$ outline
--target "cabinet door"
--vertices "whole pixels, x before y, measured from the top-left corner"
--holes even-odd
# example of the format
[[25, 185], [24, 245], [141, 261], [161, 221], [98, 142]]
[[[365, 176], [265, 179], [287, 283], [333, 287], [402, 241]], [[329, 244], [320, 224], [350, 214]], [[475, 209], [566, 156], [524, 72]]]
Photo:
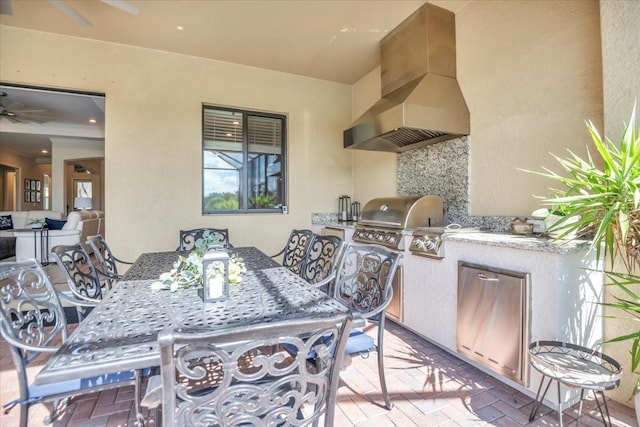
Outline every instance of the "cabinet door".
[[458, 351], [494, 370], [502, 373], [509, 377], [520, 380], [523, 366], [525, 322], [527, 309], [525, 305], [526, 285], [525, 275], [502, 274], [491, 270], [462, 265], [459, 272], [458, 301]]

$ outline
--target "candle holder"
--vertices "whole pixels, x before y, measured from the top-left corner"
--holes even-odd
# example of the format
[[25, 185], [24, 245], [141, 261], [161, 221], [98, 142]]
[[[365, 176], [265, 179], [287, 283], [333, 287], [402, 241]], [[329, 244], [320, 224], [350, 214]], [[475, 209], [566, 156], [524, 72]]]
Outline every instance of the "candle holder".
[[215, 247], [209, 249], [203, 256], [202, 262], [203, 302], [214, 302], [229, 299], [229, 254], [220, 247]]

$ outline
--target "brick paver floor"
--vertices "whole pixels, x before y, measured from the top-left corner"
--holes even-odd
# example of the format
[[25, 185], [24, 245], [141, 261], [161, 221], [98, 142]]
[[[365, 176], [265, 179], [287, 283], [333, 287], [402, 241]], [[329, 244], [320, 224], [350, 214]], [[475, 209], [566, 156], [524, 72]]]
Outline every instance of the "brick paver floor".
[[[342, 372], [335, 421], [335, 426], [372, 426], [428, 427], [433, 426], [559, 426], [557, 412], [546, 407], [541, 408], [540, 415], [530, 424], [528, 418], [533, 399], [517, 391], [392, 322], [389, 323], [385, 337], [385, 358], [387, 383], [395, 406], [389, 411], [382, 407], [383, 400], [379, 388], [375, 353], [368, 358], [354, 358], [350, 366]], [[120, 389], [88, 394], [71, 399], [66, 409], [52, 425], [56, 426], [136, 426], [132, 386]], [[17, 396], [17, 381], [7, 343], [0, 339], [0, 402], [7, 402]], [[620, 427], [636, 426], [633, 409], [609, 400], [613, 426]], [[593, 401], [586, 401], [581, 426], [597, 426], [602, 425]], [[48, 414], [46, 405], [38, 404], [31, 408], [29, 426], [42, 426], [44, 417]], [[19, 408], [15, 408], [8, 414], [0, 413], [0, 425], [6, 427], [18, 425]], [[564, 425], [574, 424], [578, 409], [577, 405], [565, 411]], [[154, 413], [145, 412], [147, 426], [156, 426]], [[33, 366], [31, 377], [42, 367]]]

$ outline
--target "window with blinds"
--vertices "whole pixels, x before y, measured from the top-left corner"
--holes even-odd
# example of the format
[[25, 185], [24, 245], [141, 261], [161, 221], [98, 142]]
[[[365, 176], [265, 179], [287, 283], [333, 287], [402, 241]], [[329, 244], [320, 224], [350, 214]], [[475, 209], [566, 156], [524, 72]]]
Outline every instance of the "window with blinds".
[[286, 182], [285, 169], [286, 116], [274, 114], [203, 105], [203, 213], [260, 212], [286, 212], [285, 187]]

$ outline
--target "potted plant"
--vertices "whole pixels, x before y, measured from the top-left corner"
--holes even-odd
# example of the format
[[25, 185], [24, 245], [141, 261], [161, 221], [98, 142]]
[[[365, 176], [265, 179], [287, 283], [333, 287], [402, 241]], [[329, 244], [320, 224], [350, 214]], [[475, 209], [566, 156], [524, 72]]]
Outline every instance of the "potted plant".
[[45, 220], [43, 219], [33, 219], [29, 221], [28, 221], [26, 225], [30, 226], [33, 229], [38, 229], [43, 228], [46, 224]]
[[[635, 104], [630, 119], [618, 144], [602, 138], [594, 124], [588, 120], [587, 127], [599, 156], [600, 167], [590, 154], [584, 159], [570, 151], [568, 158], [554, 157], [565, 171], [560, 175], [544, 167], [544, 172], [532, 172], [560, 183], [562, 188], [552, 189], [552, 197], [542, 200], [551, 210], [564, 213], [549, 229], [559, 238], [573, 235], [591, 239], [591, 248], [596, 251], [598, 260], [603, 250], [612, 267], [618, 260], [625, 271], [603, 271], [610, 281], [609, 285], [619, 288], [621, 297], [613, 296], [613, 302], [605, 302], [605, 306], [615, 309], [614, 314], [606, 317], [617, 317], [630, 319], [634, 322], [640, 322], [640, 294], [632, 287], [640, 285], [640, 276], [636, 274], [640, 266], [640, 142], [636, 117]], [[640, 415], [640, 405], [637, 392], [640, 386], [640, 374], [638, 367], [640, 360], [640, 327], [606, 342], [630, 341], [631, 372], [637, 376], [634, 389], [636, 396], [636, 412]]]

